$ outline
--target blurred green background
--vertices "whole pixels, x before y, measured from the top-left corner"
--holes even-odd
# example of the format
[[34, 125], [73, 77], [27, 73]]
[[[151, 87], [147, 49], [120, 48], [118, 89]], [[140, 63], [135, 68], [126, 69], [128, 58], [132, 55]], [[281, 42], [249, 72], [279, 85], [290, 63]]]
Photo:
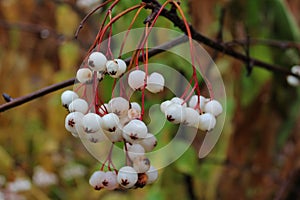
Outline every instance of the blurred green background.
[[[40, 200], [53, 199], [119, 199], [153, 199], [157, 200], [180, 199], [299, 199], [300, 184], [300, 130], [300, 89], [288, 86], [283, 75], [269, 72], [255, 67], [250, 76], [246, 76], [245, 64], [232, 58], [219, 54], [215, 61], [221, 72], [226, 87], [227, 97], [226, 122], [219, 141], [211, 153], [205, 159], [198, 159], [199, 141], [196, 140], [184, 155], [170, 166], [160, 170], [159, 180], [154, 184], [138, 190], [120, 191], [94, 191], [87, 182], [91, 174], [100, 164], [89, 154], [80, 141], [72, 137], [64, 128], [64, 118], [67, 112], [61, 105], [60, 98], [61, 90], [0, 114], [0, 199], [36, 199]], [[103, 13], [99, 12], [92, 16], [84, 26], [77, 41], [73, 39], [75, 31], [81, 20], [100, 1], [50, 0], [0, 0], [0, 93], [7, 93], [13, 97], [21, 96], [47, 86], [73, 77], [81, 63], [98, 30]], [[295, 0], [214, 0], [206, 1], [191, 0], [180, 3], [187, 17], [199, 32], [216, 39], [220, 27], [219, 18], [222, 9], [226, 8], [223, 31], [223, 42], [229, 42], [233, 40], [243, 41], [250, 35], [250, 55], [255, 58], [288, 68], [299, 63], [300, 53], [300, 34], [299, 30], [300, 18], [300, 2]], [[17, 192], [8, 191], [12, 182], [21, 178], [30, 181], [32, 187], [28, 190]], [[114, 25], [114, 34], [126, 30], [131, 21], [133, 15], [127, 15]], [[45, 186], [33, 174], [42, 169], [43, 178], [47, 173], [50, 184]], [[116, 13], [140, 1], [121, 1], [116, 8]], [[134, 27], [143, 27], [143, 21], [150, 11], [143, 10]], [[166, 59], [168, 55], [163, 54], [156, 57], [165, 63], [176, 67], [176, 60]], [[167, 20], [159, 18], [157, 26], [177, 29]], [[231, 47], [244, 53], [240, 45]], [[171, 132], [172, 126], [167, 126], [166, 130]], [[215, 51], [206, 49], [213, 55]], [[6, 102], [1, 98], [1, 104]]]

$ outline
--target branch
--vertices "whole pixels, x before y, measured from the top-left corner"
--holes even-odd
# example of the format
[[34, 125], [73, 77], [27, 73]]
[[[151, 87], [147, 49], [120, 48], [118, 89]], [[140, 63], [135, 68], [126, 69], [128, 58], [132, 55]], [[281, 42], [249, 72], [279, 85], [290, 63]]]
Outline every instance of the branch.
[[[227, 47], [227, 46], [217, 42], [199, 33], [190, 25], [189, 27], [191, 32], [192, 38], [197, 41], [206, 45], [216, 50], [234, 58], [244, 62], [245, 63], [249, 62], [254, 68], [254, 66], [261, 68], [267, 69], [267, 70], [279, 73], [286, 75], [292, 75], [298, 78], [300, 78], [300, 76], [297, 75], [292, 73], [289, 69], [280, 67], [280, 66], [269, 64], [264, 62], [247, 56], [237, 52], [232, 49]], [[184, 22], [175, 12], [169, 11], [167, 9], [163, 9], [161, 13], [161, 16], [163, 16], [169, 20], [177, 27], [182, 31], [187, 34], [187, 31]], [[146, 9], [147, 8], [153, 10], [159, 9], [161, 7], [160, 3], [156, 0], [152, 0], [151, 3], [147, 3]]]
[[[73, 85], [75, 82], [75, 78], [73, 78], [68, 80], [46, 87], [34, 92], [24, 96], [10, 99], [10, 101], [1, 105], [0, 106], [0, 112], [3, 112], [12, 108], [16, 107], [40, 97], [66, 87]], [[153, 48], [154, 49], [149, 50], [149, 57], [152, 57], [167, 50], [171, 48], [187, 41], [189, 39], [185, 36], [181, 36], [171, 41], [158, 46]], [[131, 58], [129, 58], [125, 60], [126, 64], [130, 64]], [[143, 55], [139, 56], [139, 60], [142, 61], [142, 56]], [[5, 94], [5, 96], [10, 96], [6, 94]]]
[[0, 112], [3, 112], [7, 110], [21, 105], [25, 103], [33, 100], [40, 97], [50, 93], [74, 84], [75, 78], [74, 78], [67, 80], [41, 89], [32, 93], [28, 94], [28, 95], [17, 98], [13, 98], [7, 103], [0, 105]]
[[[206, 37], [199, 33], [190, 25], [191, 34], [193, 39], [206, 45], [212, 48], [217, 51], [221, 52], [245, 63], [249, 63], [253, 66], [263, 68], [268, 70], [286, 75], [292, 75], [300, 79], [300, 76], [292, 73], [289, 69], [283, 68], [279, 66], [270, 64], [264, 62], [247, 56], [237, 52], [232, 49], [227, 46], [229, 45], [219, 43], [211, 39]], [[0, 112], [3, 112], [7, 110], [18, 106], [35, 99], [68, 86], [74, 84], [75, 78], [55, 84], [21, 97], [13, 99], [10, 102], [0, 105]], [[187, 36], [184, 36], [171, 41], [150, 50], [149, 53], [149, 57], [151, 57], [175, 46], [187, 41], [188, 40]], [[169, 11], [166, 9], [162, 9], [161, 15], [170, 20], [173, 24], [181, 29], [184, 33], [188, 33], [187, 32], [185, 25], [183, 21], [177, 14], [174, 10]], [[161, 7], [161, 6], [157, 0], [141, 0], [148, 4], [145, 8], [150, 9], [154, 12]], [[127, 64], [130, 62], [131, 58], [126, 59]], [[138, 60], [142, 60], [142, 56], [140, 56]]]

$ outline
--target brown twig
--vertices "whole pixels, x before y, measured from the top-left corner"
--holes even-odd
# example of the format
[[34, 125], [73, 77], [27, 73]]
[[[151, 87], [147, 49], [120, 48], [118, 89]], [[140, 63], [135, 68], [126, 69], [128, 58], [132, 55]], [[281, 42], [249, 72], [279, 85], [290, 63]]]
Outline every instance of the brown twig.
[[[49, 86], [29, 94], [21, 97], [11, 99], [11, 101], [0, 105], [0, 112], [3, 112], [12, 108], [16, 107], [40, 97], [58, 90], [74, 84], [75, 80], [75, 78], [73, 78], [68, 80]], [[150, 50], [149, 51], [149, 57], [151, 57], [163, 52], [175, 46], [185, 42], [187, 41], [187, 37], [185, 36], [181, 36], [171, 41], [158, 46]], [[125, 60], [125, 61], [128, 65], [131, 59], [131, 58], [129, 58]], [[142, 60], [142, 56], [140, 56], [139, 58], [140, 62]]]
[[[199, 33], [190, 25], [191, 34], [193, 39], [206, 45], [216, 50], [246, 63], [251, 62], [254, 66], [262, 68], [285, 75], [292, 75], [299, 78], [296, 74], [291, 73], [289, 69], [280, 67], [276, 65], [269, 64], [259, 60], [252, 58], [240, 53], [235, 51], [227, 46], [223, 44], [206, 37]], [[0, 112], [3, 112], [7, 110], [18, 106], [42, 96], [74, 84], [75, 78], [73, 78], [66, 81], [55, 84], [42, 89], [27, 95], [18, 98], [14, 98], [13, 100], [7, 103], [0, 105]], [[179, 44], [187, 41], [188, 37], [182, 37], [157, 47], [149, 51], [149, 57], [151, 57]], [[171, 21], [185, 33], [187, 32], [185, 25], [183, 21], [176, 13], [168, 11], [167, 9], [163, 9], [160, 16], [163, 16]], [[155, 10], [160, 9], [161, 6], [157, 0], [141, 0], [147, 4], [145, 8]], [[131, 58], [130, 58], [125, 61], [129, 63]], [[143, 58], [140, 56], [139, 61]]]
[[[213, 40], [197, 32], [191, 25], [189, 26], [192, 36], [193, 39], [210, 47], [222, 53], [232, 57], [245, 63], [250, 62], [254, 66], [278, 73], [280, 73], [284, 75], [292, 75], [298, 78], [300, 78], [300, 76], [296, 76], [298, 75], [292, 73], [288, 68], [283, 68], [279, 66], [267, 63], [264, 62], [250, 57], [249, 58], [245, 55], [238, 52], [230, 48], [226, 47], [226, 45], [224, 45]], [[166, 10], [168, 9], [163, 9], [162, 13], [161, 11], [161, 16], [163, 16], [169, 20], [177, 27], [182, 31], [187, 34], [187, 31], [183, 20], [176, 13]], [[152, 0], [151, 3], [147, 4], [146, 8], [153, 10], [155, 10], [161, 6], [158, 1], [154, 0]]]

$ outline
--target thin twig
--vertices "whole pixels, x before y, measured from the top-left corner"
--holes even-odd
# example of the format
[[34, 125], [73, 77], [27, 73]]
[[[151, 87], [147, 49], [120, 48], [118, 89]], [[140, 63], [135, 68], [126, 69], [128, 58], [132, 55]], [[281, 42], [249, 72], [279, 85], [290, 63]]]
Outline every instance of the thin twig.
[[[283, 68], [277, 65], [270, 64], [250, 57], [249, 58], [245, 55], [238, 52], [230, 48], [226, 47], [226, 46], [211, 39], [199, 33], [190, 25], [189, 27], [191, 32], [192, 36], [193, 39], [210, 47], [216, 50], [243, 62], [246, 63], [249, 61], [254, 66], [278, 73], [280, 73], [284, 75], [292, 75], [298, 78], [300, 78], [300, 76], [297, 75], [292, 73], [288, 68]], [[166, 9], [163, 9], [162, 13], [161, 11], [161, 16], [163, 16], [169, 20], [182, 31], [187, 34], [187, 31], [183, 20], [175, 13], [171, 12]], [[158, 1], [154, 0], [147, 4], [146, 8], [151, 9], [156, 9], [160, 7], [161, 6]]]
[[[3, 112], [12, 108], [16, 107], [40, 97], [58, 90], [69, 86], [73, 85], [75, 81], [75, 78], [73, 78], [68, 80], [52, 85], [31, 93], [27, 95], [16, 98], [14, 98], [9, 102], [0, 105], [0, 112]], [[181, 36], [171, 41], [158, 46], [150, 50], [149, 51], [149, 57], [151, 57], [163, 52], [175, 46], [185, 42], [187, 41], [187, 37], [185, 36]], [[125, 61], [128, 65], [131, 59], [131, 58], [129, 58], [125, 60]], [[139, 58], [140, 62], [142, 60], [142, 56], [140, 56]]]

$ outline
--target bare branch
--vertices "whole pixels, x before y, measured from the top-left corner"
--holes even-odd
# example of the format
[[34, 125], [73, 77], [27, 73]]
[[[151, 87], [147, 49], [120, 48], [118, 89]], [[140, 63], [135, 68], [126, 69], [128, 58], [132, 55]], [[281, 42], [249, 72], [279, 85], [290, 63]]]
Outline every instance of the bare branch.
[[[216, 50], [234, 58], [244, 62], [245, 63], [249, 62], [250, 63], [255, 67], [263, 68], [273, 72], [280, 73], [284, 75], [292, 75], [298, 78], [300, 78], [300, 77], [295, 74], [294, 74], [287, 68], [283, 68], [279, 66], [271, 64], [266, 63], [262, 61], [249, 57], [249, 59], [246, 55], [239, 53], [232, 49], [227, 47], [226, 46], [211, 39], [199, 33], [190, 25], [189, 27], [191, 32], [192, 36], [193, 39], [210, 47]], [[168, 9], [163, 9], [162, 13], [161, 11], [161, 16], [163, 16], [169, 20], [176, 26], [180, 29], [185, 33], [187, 33], [187, 31], [183, 20], [176, 13], [166, 10]], [[153, 10], [155, 10], [161, 7], [161, 5], [156, 0], [152, 0], [151, 3], [147, 4], [146, 8]]]
[[[73, 85], [75, 82], [75, 78], [73, 78], [68, 80], [46, 87], [34, 92], [24, 96], [16, 98], [12, 98], [11, 101], [8, 102], [4, 104], [0, 105], [0, 112], [3, 112], [12, 108], [16, 107], [40, 97], [66, 87]], [[158, 46], [150, 50], [149, 51], [149, 57], [151, 57], [163, 52], [175, 46], [185, 42], [187, 41], [187, 37], [186, 36], [182, 36], [164, 44]], [[130, 62], [131, 58], [129, 58], [124, 61], [128, 64]], [[140, 56], [138, 60], [142, 61], [142, 56]], [[6, 94], [6, 95], [10, 96], [7, 94]]]

